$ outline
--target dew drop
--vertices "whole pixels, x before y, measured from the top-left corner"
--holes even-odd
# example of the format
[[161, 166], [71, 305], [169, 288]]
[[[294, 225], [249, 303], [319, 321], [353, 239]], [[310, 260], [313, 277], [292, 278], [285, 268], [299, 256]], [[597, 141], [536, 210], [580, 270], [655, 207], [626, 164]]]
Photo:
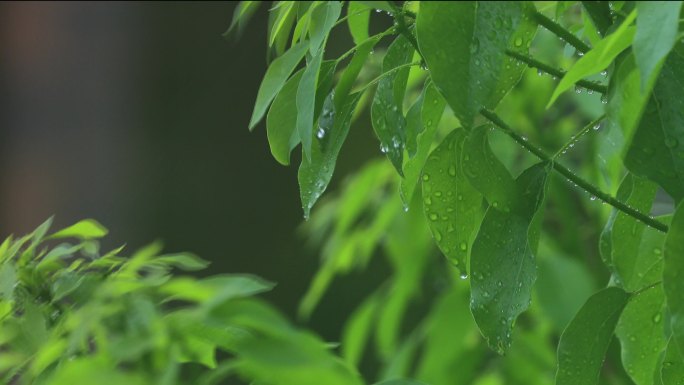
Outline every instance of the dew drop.
[[514, 41], [514, 44], [517, 48], [518, 47], [522, 46], [523, 42], [523, 39], [521, 37], [517, 37]]
[[436, 221], [438, 218], [437, 214], [433, 213], [429, 214], [429, 219], [433, 221]]
[[595, 201], [597, 198], [597, 197], [592, 195], [590, 198], [591, 201]]
[[658, 323], [660, 322], [662, 318], [661, 313], [656, 313], [653, 317], [653, 322], [657, 324]]
[[318, 139], [323, 139], [323, 138], [325, 135], [325, 130], [323, 128], [319, 128], [317, 131], [316, 135]]
[[428, 174], [423, 174], [422, 179], [424, 181], [429, 181], [429, 179], [430, 179]]
[[603, 104], [607, 104], [608, 100], [607, 96], [606, 95], [602, 95], [600, 99], [601, 103]]
[[454, 176], [456, 176], [456, 170], [454, 165], [450, 165], [448, 171], [449, 175], [453, 177]]
[[576, 94], [580, 94], [582, 92], [582, 88], [579, 86], [575, 86], [575, 90], [574, 88]]
[[467, 246], [466, 242], [461, 242], [459, 246], [459, 247], [461, 251], [465, 251], [467, 250]]
[[540, 69], [537, 70], [537, 75], [539, 76], [543, 76], [544, 74], [544, 72]]
[[460, 275], [460, 279], [464, 280], [468, 278], [468, 277], [467, 273], [461, 273]]

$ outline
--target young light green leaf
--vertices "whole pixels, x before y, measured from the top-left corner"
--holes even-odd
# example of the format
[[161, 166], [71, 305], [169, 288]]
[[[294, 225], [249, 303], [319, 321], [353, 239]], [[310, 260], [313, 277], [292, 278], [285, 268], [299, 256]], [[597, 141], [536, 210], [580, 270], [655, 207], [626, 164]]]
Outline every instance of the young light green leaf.
[[347, 11], [347, 22], [350, 33], [351, 33], [354, 44], [358, 45], [370, 37], [368, 32], [371, 9], [370, 7], [358, 1], [349, 1]]
[[472, 187], [462, 172], [460, 161], [460, 156], [467, 134], [464, 129], [456, 129], [449, 134], [438, 147], [433, 150], [425, 164], [422, 179], [423, 205], [431, 232], [442, 253], [458, 268], [463, 276], [467, 275], [467, 268], [468, 252], [483, 215], [482, 208], [482, 195]]
[[252, 130], [257, 123], [261, 120], [271, 102], [281, 90], [287, 80], [304, 56], [308, 48], [308, 42], [299, 42], [271, 63], [266, 72], [258, 91], [254, 109], [250, 120], [249, 129]]
[[670, 226], [666, 239], [664, 252], [663, 287], [665, 294], [667, 306], [670, 314], [670, 324], [672, 331], [672, 338], [679, 348], [680, 352], [684, 350], [684, 281], [682, 278], [684, 275], [684, 243], [684, 203], [680, 203], [677, 207]]
[[515, 195], [510, 193], [510, 189], [515, 183], [513, 178], [506, 168], [493, 152], [488, 141], [488, 136], [491, 126], [483, 125], [475, 128], [470, 132], [463, 145], [462, 158], [462, 163], [463, 171], [471, 185], [481, 193], [482, 193], [490, 205], [500, 210], [509, 211], [514, 204]]
[[620, 339], [622, 360], [624, 366], [628, 374], [637, 385], [653, 385], [653, 374], [658, 368], [660, 356], [666, 346], [663, 317], [665, 306], [665, 300], [663, 290], [660, 284], [633, 297], [623, 311], [616, 328], [616, 336]]
[[678, 202], [684, 198], [684, 99], [682, 91], [684, 87], [684, 57], [675, 49], [666, 59], [644, 112], [639, 125], [634, 134], [625, 158], [625, 164], [630, 171], [637, 175], [647, 177], [657, 183]]
[[49, 236], [49, 239], [78, 238], [83, 240], [100, 238], [105, 236], [108, 232], [106, 228], [96, 221], [92, 219], [86, 219], [80, 221]]
[[[505, 3], [501, 2], [458, 2], [432, 1], [422, 3], [416, 22], [418, 44], [430, 71], [431, 77], [463, 126], [468, 127], [472, 124], [474, 117], [482, 107], [493, 109], [505, 94], [519, 79], [523, 67], [510, 64], [511, 60], [506, 57], [505, 50], [511, 46], [522, 53], [529, 47], [535, 28], [529, 29], [527, 12], [530, 6], [522, 2]], [[525, 33], [515, 34], [524, 23]], [[499, 87], [501, 80], [505, 83], [505, 87]]]
[[641, 76], [641, 84], [644, 89], [659, 65], [675, 45], [679, 23], [679, 18], [682, 1], [638, 1], [636, 5], [637, 11], [637, 29], [633, 45], [634, 52]]
[[341, 345], [342, 347], [342, 356], [350, 365], [357, 366], [362, 358], [369, 336], [372, 331], [372, 326], [376, 317], [377, 308], [381, 303], [381, 299], [380, 295], [376, 294], [369, 297], [354, 311], [345, 324]]
[[16, 271], [13, 265], [9, 263], [5, 263], [0, 265], [0, 300], [4, 300], [8, 301], [12, 299], [12, 295], [14, 291], [17, 280], [17, 276]]
[[290, 161], [290, 153], [300, 142], [300, 138], [296, 128], [297, 115], [296, 98], [298, 87], [304, 70], [300, 70], [288, 80], [276, 97], [268, 112], [266, 121], [268, 142], [273, 156], [278, 162], [284, 165], [289, 165]]
[[549, 108], [561, 94], [571, 88], [580, 80], [586, 77], [600, 72], [609, 66], [620, 53], [630, 46], [636, 32], [636, 28], [630, 25], [636, 17], [636, 11], [632, 11], [614, 33], [604, 38], [582, 57], [572, 66], [561, 80], [554, 91], [546, 107]]
[[230, 37], [231, 34], [236, 33], [238, 36], [241, 35], [244, 29], [252, 16], [256, 11], [261, 3], [261, 1], [240, 1], [237, 6], [234, 12], [231, 24], [228, 29], [228, 30], [223, 33], [223, 37], [226, 38]]
[[527, 309], [530, 303], [532, 286], [536, 278], [535, 253], [538, 245], [541, 222], [540, 208], [543, 205], [548, 167], [545, 163], [539, 163], [524, 171], [515, 182], [507, 187], [515, 198], [507, 212], [491, 205], [487, 210], [472, 247], [470, 266], [471, 274], [471, 311], [478, 326], [489, 346], [502, 355], [510, 345], [512, 328], [517, 316]]
[[558, 366], [556, 376], [556, 385], [593, 385], [597, 383], [606, 353], [620, 315], [627, 304], [630, 295], [618, 287], [609, 287], [598, 292], [589, 298], [562, 334], [558, 347]]
[[426, 385], [425, 383], [413, 380], [403, 379], [391, 379], [393, 380], [388, 380], [379, 382], [373, 385]]
[[188, 271], [193, 271], [205, 269], [210, 263], [194, 254], [190, 253], [179, 253], [177, 254], [171, 254], [160, 256], [153, 260], [154, 262], [172, 266]]
[[298, 175], [300, 194], [305, 219], [309, 217], [310, 210], [325, 190], [332, 176], [338, 155], [348, 133], [351, 122], [351, 117], [360, 97], [360, 93], [350, 95], [344, 106], [337, 111], [334, 107], [334, 92], [326, 100], [323, 110], [332, 111], [332, 116], [328, 117], [328, 121], [333, 123], [327, 128], [323, 128], [325, 134], [323, 144], [311, 147], [311, 160], [303, 156]]
[[[412, 157], [409, 149], [409, 157], [406, 161], [403, 168], [404, 176], [400, 182], [400, 192], [405, 208], [409, 206], [411, 202], [424, 165], [428, 157], [433, 140], [446, 106], [446, 102], [432, 82], [430, 82], [424, 86], [423, 92], [419, 99], [420, 105], [416, 102], [407, 115], [407, 132], [417, 132], [415, 140], [416, 144], [415, 154]], [[412, 139], [407, 138], [407, 144], [412, 142]], [[419, 121], [416, 122], [416, 115], [418, 115]], [[419, 109], [419, 113], [412, 110]], [[421, 126], [414, 129], [414, 125]]]
[[674, 339], [670, 339], [667, 345], [666, 353], [663, 358], [662, 367], [660, 373], [660, 380], [662, 381], [662, 385], [682, 385], [682, 380], [684, 377], [684, 357], [681, 353]]
[[341, 13], [342, 3], [339, 1], [326, 1], [314, 6], [312, 11], [309, 29], [310, 45], [309, 49], [312, 56], [318, 56], [321, 49], [330, 31], [337, 21]]
[[293, 1], [283, 1], [281, 5], [272, 11], [276, 15], [272, 26], [270, 30], [269, 45], [273, 46], [278, 36], [282, 34], [289, 35], [290, 29], [289, 29], [297, 12], [297, 4]]
[[[380, 141], [381, 151], [386, 154], [399, 174], [403, 176], [402, 170], [404, 149], [406, 137], [405, 129], [406, 123], [403, 113], [403, 101], [409, 72], [409, 68], [404, 68], [391, 72], [380, 80], [371, 107], [371, 117], [374, 130]], [[383, 60], [382, 72], [385, 73], [399, 66], [410, 63], [415, 50], [407, 38], [400, 34], [390, 46]]]

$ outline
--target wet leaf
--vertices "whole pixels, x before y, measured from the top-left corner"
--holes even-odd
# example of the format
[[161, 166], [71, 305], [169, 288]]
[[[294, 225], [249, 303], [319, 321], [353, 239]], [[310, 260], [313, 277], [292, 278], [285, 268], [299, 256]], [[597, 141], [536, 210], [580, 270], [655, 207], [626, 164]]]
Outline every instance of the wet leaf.
[[670, 314], [670, 324], [672, 331], [672, 338], [679, 348], [679, 352], [684, 351], [684, 281], [682, 278], [684, 275], [684, 243], [684, 203], [680, 203], [677, 207], [668, 232], [665, 243], [664, 256], [663, 285], [668, 310]]
[[636, 61], [640, 71], [642, 88], [645, 88], [652, 74], [656, 73], [657, 68], [675, 45], [678, 30], [680, 10], [682, 5], [682, 1], [638, 1], [636, 5], [637, 11], [637, 29], [633, 45]]

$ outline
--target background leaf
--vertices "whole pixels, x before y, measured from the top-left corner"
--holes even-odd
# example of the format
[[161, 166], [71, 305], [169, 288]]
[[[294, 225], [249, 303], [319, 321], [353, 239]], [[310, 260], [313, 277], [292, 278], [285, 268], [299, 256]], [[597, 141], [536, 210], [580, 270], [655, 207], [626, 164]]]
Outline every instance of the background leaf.
[[678, 30], [680, 10], [682, 5], [682, 1], [637, 1], [636, 5], [637, 11], [637, 29], [633, 45], [637, 64], [640, 70], [642, 88], [645, 88], [651, 77], [661, 62], [668, 54], [675, 45]]
[[664, 256], [663, 285], [668, 310], [670, 314], [670, 326], [672, 330], [673, 340], [679, 348], [680, 352], [684, 350], [684, 280], [681, 279], [684, 273], [684, 260], [681, 255], [684, 255], [684, 204], [680, 203], [676, 210], [669, 229], [665, 243]]

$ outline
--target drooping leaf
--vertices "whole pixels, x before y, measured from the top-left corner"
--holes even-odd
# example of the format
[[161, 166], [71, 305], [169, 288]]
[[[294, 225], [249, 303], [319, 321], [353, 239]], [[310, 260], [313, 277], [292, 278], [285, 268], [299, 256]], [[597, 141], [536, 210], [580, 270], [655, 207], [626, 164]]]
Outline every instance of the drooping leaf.
[[348, 18], [347, 19], [348, 28], [352, 36], [353, 42], [358, 45], [370, 37], [368, 32], [370, 16], [372, 8], [358, 1], [349, 1], [347, 11]]
[[556, 385], [592, 385], [597, 383], [608, 346], [612, 338], [616, 324], [629, 298], [629, 294], [621, 289], [614, 287], [609, 287], [598, 292], [589, 298], [562, 334], [558, 347], [558, 367], [556, 375]]
[[517, 316], [527, 309], [530, 302], [532, 286], [536, 278], [536, 270], [535, 255], [538, 243], [541, 223], [540, 208], [543, 204], [548, 168], [546, 164], [540, 163], [528, 169], [520, 175], [514, 184], [508, 185], [514, 198], [509, 209], [505, 211], [492, 205], [487, 210], [472, 247], [470, 266], [471, 274], [471, 311], [480, 330], [487, 341], [489, 346], [502, 355], [510, 345], [512, 328]]
[[[403, 175], [402, 165], [406, 136], [405, 128], [406, 122], [403, 113], [403, 101], [409, 72], [409, 68], [404, 68], [391, 72], [380, 80], [371, 107], [371, 117], [374, 130], [380, 141], [381, 151], [386, 154], [399, 174]], [[383, 74], [402, 65], [410, 63], [415, 49], [408, 40], [400, 34], [390, 46], [383, 60], [382, 70]]]
[[49, 236], [50, 239], [77, 238], [85, 240], [90, 239], [95, 239], [103, 237], [108, 233], [108, 230], [98, 222], [92, 219], [87, 219], [78, 222]]
[[657, 183], [678, 202], [684, 197], [684, 58], [680, 52], [673, 50], [664, 63], [638, 127], [632, 138], [628, 151], [625, 157], [625, 164], [630, 171], [637, 175], [647, 177]]
[[636, 32], [636, 28], [630, 25], [636, 17], [636, 12], [632, 12], [623, 22], [614, 33], [606, 37], [599, 42], [573, 65], [563, 77], [554, 91], [547, 105], [547, 108], [551, 106], [560, 95], [574, 86], [580, 80], [586, 77], [600, 72], [607, 68], [620, 53], [630, 46]]
[[300, 140], [296, 125], [297, 116], [296, 99], [297, 91], [303, 70], [299, 71], [288, 80], [274, 100], [268, 113], [266, 123], [268, 140], [272, 155], [280, 163], [284, 165], [289, 165], [291, 151], [299, 144]]
[[[416, 132], [415, 144], [416, 148], [413, 156], [409, 148], [409, 157], [406, 161], [403, 168], [404, 173], [404, 177], [400, 182], [400, 191], [402, 199], [404, 203], [404, 207], [408, 207], [413, 198], [414, 192], [421, 174], [424, 165], [428, 157], [434, 137], [446, 106], [446, 102], [432, 82], [425, 85], [423, 92], [419, 100], [421, 104], [415, 104], [411, 109], [407, 115], [407, 132]], [[413, 140], [407, 140], [408, 145]], [[419, 113], [412, 110], [419, 109]], [[421, 127], [412, 127], [417, 124]], [[415, 115], [419, 115], [417, 121]]]
[[461, 154], [467, 134], [464, 129], [457, 129], [452, 131], [430, 155], [423, 170], [422, 179], [423, 205], [431, 232], [442, 253], [459, 269], [462, 275], [467, 275], [467, 267], [468, 253], [483, 214], [482, 209], [482, 195], [472, 187], [462, 172], [461, 161]]
[[297, 114], [296, 122], [297, 132], [302, 144], [303, 156], [307, 161], [311, 161], [312, 144], [313, 136], [313, 128], [316, 110], [315, 106], [316, 92], [323, 54], [321, 51], [308, 62], [298, 86], [296, 98]]
[[513, 178], [506, 168], [493, 152], [489, 145], [488, 136], [491, 126], [483, 125], [472, 129], [465, 141], [463, 145], [462, 160], [462, 165], [463, 171], [471, 185], [482, 194], [491, 206], [500, 210], [509, 211], [514, 204], [515, 195], [510, 193], [510, 189], [515, 183]]
[[340, 149], [345, 140], [348, 133], [352, 114], [361, 95], [358, 93], [350, 95], [344, 106], [338, 110], [334, 110], [334, 94], [331, 93], [325, 103], [329, 105], [328, 109], [334, 111], [334, 115], [330, 117], [332, 124], [326, 132], [324, 145], [311, 147], [311, 161], [303, 156], [298, 175], [302, 205], [305, 218], [308, 218], [311, 209], [326, 188], [332, 176]]
[[337, 21], [340, 15], [342, 7], [342, 3], [339, 1], [325, 1], [317, 5], [316, 4], [312, 10], [311, 19], [309, 29], [310, 45], [309, 49], [312, 56], [318, 56], [330, 31]]
[[443, 95], [463, 126], [468, 127], [472, 124], [474, 117], [482, 107], [493, 109], [509, 89], [519, 80], [523, 67], [514, 65], [504, 52], [508, 48], [525, 53], [537, 27], [530, 23], [528, 12], [533, 8], [529, 4], [522, 2], [505, 3], [501, 2], [456, 2], [432, 1], [422, 3], [416, 22], [418, 44], [428, 66], [433, 81]]
[[380, 39], [379, 37], [374, 39], [370, 39], [357, 47], [352, 59], [345, 69], [335, 89], [335, 107], [339, 109], [342, 107], [350, 92], [358, 76], [375, 45]]
[[342, 346], [342, 355], [345, 360], [352, 365], [357, 366], [362, 358], [367, 341], [372, 330], [373, 321], [376, 317], [376, 312], [379, 305], [381, 297], [377, 294], [369, 297], [359, 306], [349, 318], [345, 325], [341, 344]]
[[269, 45], [273, 46], [276, 41], [276, 38], [280, 35], [289, 35], [291, 25], [297, 12], [297, 4], [293, 1], [283, 1], [280, 6], [271, 11], [275, 16], [274, 23], [270, 29], [269, 40]]
[[660, 356], [666, 346], [663, 317], [664, 317], [665, 300], [663, 290], [660, 284], [633, 297], [624, 309], [616, 328], [616, 336], [620, 339], [622, 360], [625, 369], [634, 382], [638, 385], [653, 385], [654, 374], [658, 368]]
[[194, 254], [190, 253], [178, 253], [176, 254], [170, 254], [161, 256], [155, 259], [154, 262], [172, 266], [188, 271], [193, 271], [205, 269], [210, 263]]
[[582, 1], [581, 3], [593, 22], [597, 29], [601, 34], [601, 35], [605, 36], [611, 26], [613, 21], [609, 4], [609, 1]]
[[13, 265], [9, 263], [4, 264], [0, 265], [0, 300], [4, 300], [8, 301], [12, 299], [12, 295], [14, 291], [17, 281], [17, 276], [16, 271]]
[[666, 238], [664, 252], [664, 265], [662, 281], [666, 299], [667, 307], [670, 314], [670, 324], [672, 331], [672, 338], [679, 348], [680, 352], [684, 351], [684, 280], [682, 279], [684, 272], [684, 235], [684, 203], [680, 203], [677, 207], [674, 215]]
[[231, 36], [231, 34], [241, 35], [244, 29], [253, 15], [261, 4], [261, 1], [240, 1], [237, 6], [234, 12], [233, 16], [232, 21], [229, 27], [223, 35], [224, 38], [227, 38]]
[[258, 91], [254, 109], [251, 117], [249, 126], [250, 130], [261, 120], [271, 102], [284, 86], [287, 80], [304, 56], [308, 48], [308, 42], [299, 42], [271, 63], [266, 72]]
[[633, 44], [636, 61], [640, 71], [642, 88], [645, 88], [647, 83], [658, 66], [675, 45], [678, 30], [680, 10], [682, 5], [682, 1], [638, 1], [636, 6], [637, 10], [637, 29]]

